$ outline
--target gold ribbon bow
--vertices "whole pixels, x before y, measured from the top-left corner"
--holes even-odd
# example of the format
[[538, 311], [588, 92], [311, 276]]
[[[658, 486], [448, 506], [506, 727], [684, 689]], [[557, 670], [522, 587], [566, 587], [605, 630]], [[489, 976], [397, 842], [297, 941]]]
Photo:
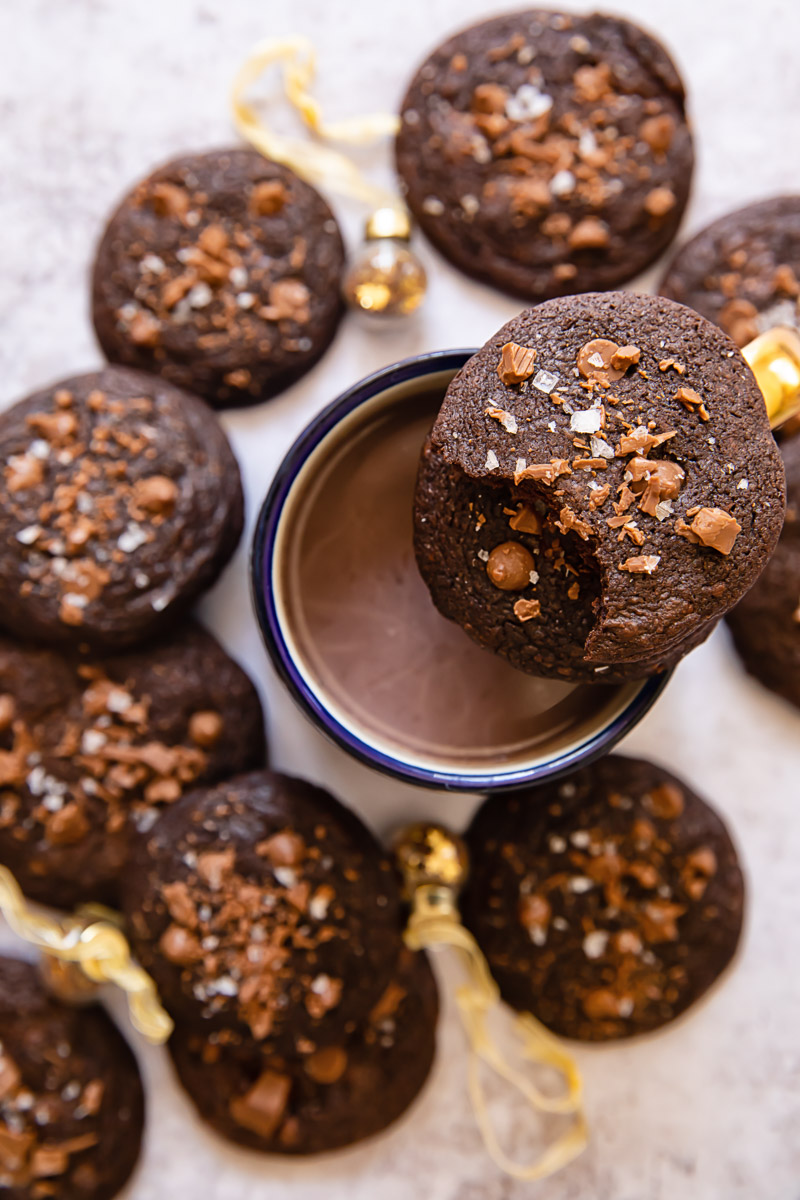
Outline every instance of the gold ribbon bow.
[[[483, 1139], [491, 1158], [506, 1174], [523, 1181], [538, 1181], [567, 1165], [587, 1147], [588, 1131], [582, 1104], [582, 1082], [577, 1065], [559, 1041], [529, 1013], [515, 1017], [515, 1031], [527, 1061], [555, 1069], [564, 1078], [563, 1094], [553, 1097], [542, 1092], [529, 1077], [510, 1063], [490, 1035], [487, 1018], [491, 1009], [502, 1001], [484, 957], [469, 931], [461, 924], [456, 901], [457, 892], [467, 873], [466, 853], [460, 841], [439, 826], [419, 825], [403, 830], [396, 840], [396, 850], [413, 908], [405, 934], [406, 945], [415, 950], [448, 946], [458, 951], [468, 978], [456, 991], [456, 1000], [469, 1044], [468, 1082], [470, 1098]], [[507, 1081], [535, 1111], [573, 1117], [569, 1127], [531, 1163], [517, 1163], [502, 1150], [489, 1114], [482, 1081], [482, 1064]]]
[[42, 950], [46, 957], [75, 965], [94, 984], [113, 983], [126, 993], [131, 1020], [135, 1028], [149, 1041], [161, 1044], [169, 1038], [174, 1024], [159, 1002], [154, 983], [143, 969], [132, 961], [127, 939], [115, 922], [115, 914], [97, 907], [88, 908], [76, 915], [57, 918], [32, 910], [28, 905], [14, 877], [6, 867], [0, 866], [0, 909], [9, 926], [20, 938]]
[[[398, 117], [388, 114], [374, 114], [355, 117], [333, 123], [323, 122], [319, 103], [308, 93], [316, 70], [316, 52], [308, 38], [297, 36], [283, 39], [266, 39], [255, 46], [235, 76], [231, 97], [233, 119], [239, 133], [266, 157], [284, 164], [312, 184], [320, 184], [357, 199], [374, 208], [390, 207], [404, 212], [405, 207], [397, 195], [368, 181], [353, 162], [337, 150], [322, 144], [322, 140], [340, 142], [362, 147], [386, 136], [394, 136], [399, 126]], [[279, 135], [269, 128], [245, 96], [248, 90], [267, 69], [277, 63], [282, 64], [285, 96], [317, 139], [312, 141]]]

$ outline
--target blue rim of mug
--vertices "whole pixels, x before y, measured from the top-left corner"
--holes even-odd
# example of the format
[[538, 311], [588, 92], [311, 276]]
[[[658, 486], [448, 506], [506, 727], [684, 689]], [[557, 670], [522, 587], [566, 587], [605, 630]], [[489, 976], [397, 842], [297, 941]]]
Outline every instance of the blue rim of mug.
[[343, 419], [384, 391], [422, 377], [460, 369], [476, 351], [466, 350], [435, 351], [403, 360], [367, 376], [332, 401], [305, 428], [284, 456], [262, 505], [254, 533], [250, 563], [253, 604], [266, 648], [274, 667], [295, 702], [316, 727], [356, 759], [386, 775], [410, 783], [440, 790], [484, 793], [533, 785], [561, 776], [608, 753], [647, 713], [665, 688], [671, 671], [647, 678], [625, 708], [608, 723], [580, 743], [543, 762], [511, 766], [492, 773], [427, 768], [381, 749], [339, 721], [298, 669], [281, 624], [271, 585], [279, 526], [287, 498], [302, 467], [313, 452]]

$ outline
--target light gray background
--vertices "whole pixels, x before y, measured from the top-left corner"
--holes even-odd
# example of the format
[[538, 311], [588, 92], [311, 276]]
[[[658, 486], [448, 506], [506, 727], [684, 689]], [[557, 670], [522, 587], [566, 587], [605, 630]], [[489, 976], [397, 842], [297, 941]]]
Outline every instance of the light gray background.
[[[233, 141], [226, 105], [230, 78], [252, 44], [261, 37], [305, 31], [320, 47], [319, 95], [331, 117], [395, 107], [415, 63], [444, 35], [470, 20], [507, 7], [480, 0], [119, 0], [2, 0], [0, 10], [0, 404], [6, 405], [40, 384], [100, 363], [88, 319], [87, 270], [105, 216], [130, 184], [167, 156]], [[742, 953], [723, 987], [679, 1026], [639, 1044], [581, 1051], [593, 1140], [584, 1158], [535, 1193], [569, 1200], [797, 1200], [800, 1195], [800, 782], [800, 716], [744, 678], [722, 628], [681, 666], [666, 696], [624, 745], [678, 769], [725, 812], [741, 848], [750, 884], [749, 920]], [[133, 1200], [188, 1196], [206, 1200], [374, 1200], [516, 1200], [537, 1190], [505, 1181], [484, 1154], [465, 1098], [461, 1030], [450, 1012], [443, 1026], [438, 1067], [422, 1101], [389, 1137], [317, 1164], [274, 1161], [232, 1151], [203, 1129], [173, 1082], [164, 1052], [139, 1048], [151, 1106], [143, 1164], [126, 1196]], [[747, 200], [800, 188], [800, 5], [761, 0], [622, 0], [617, 8], [658, 32], [674, 53], [688, 83], [699, 154], [694, 193], [682, 235]], [[277, 462], [307, 419], [346, 385], [383, 364], [421, 350], [479, 344], [518, 309], [517, 304], [463, 279], [423, 246], [431, 277], [430, 295], [420, 324], [380, 336], [347, 320], [331, 352], [303, 382], [267, 406], [224, 418], [246, 475], [250, 526]], [[248, 606], [245, 542], [226, 576], [203, 606], [206, 619], [264, 687], [276, 765], [325, 781], [383, 831], [407, 815], [438, 813], [460, 824], [470, 803], [420, 792], [373, 776], [330, 747], [295, 712], [270, 671]], [[334, 197], [338, 212], [352, 238], [364, 214]], [[508, 1109], [508, 1124], [524, 1150], [526, 1123]], [[388, 179], [384, 151], [371, 156]]]

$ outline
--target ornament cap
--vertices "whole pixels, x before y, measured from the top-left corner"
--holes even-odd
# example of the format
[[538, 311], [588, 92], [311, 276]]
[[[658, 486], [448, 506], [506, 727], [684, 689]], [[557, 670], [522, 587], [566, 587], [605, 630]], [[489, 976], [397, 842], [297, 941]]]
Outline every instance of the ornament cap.
[[468, 874], [468, 854], [463, 840], [442, 826], [433, 823], [421, 822], [401, 828], [393, 840], [394, 852], [404, 880], [407, 895], [412, 899], [418, 888], [433, 886], [456, 892], [463, 886]]
[[411, 220], [408, 212], [404, 207], [396, 206], [384, 206], [374, 211], [367, 220], [365, 224], [365, 236], [367, 240], [393, 238], [406, 241], [410, 240], [411, 234]]

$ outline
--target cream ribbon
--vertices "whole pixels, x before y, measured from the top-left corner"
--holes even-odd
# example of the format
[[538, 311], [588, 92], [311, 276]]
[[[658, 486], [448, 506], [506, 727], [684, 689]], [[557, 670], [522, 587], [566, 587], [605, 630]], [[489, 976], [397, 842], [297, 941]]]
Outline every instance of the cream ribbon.
[[[396, 194], [370, 183], [346, 155], [325, 145], [321, 141], [339, 141], [360, 147], [396, 133], [399, 126], [398, 117], [388, 114], [374, 114], [355, 117], [333, 123], [323, 122], [320, 106], [308, 92], [316, 70], [316, 52], [308, 38], [298, 36], [282, 39], [266, 39], [255, 46], [235, 76], [231, 96], [233, 119], [239, 133], [266, 157], [288, 166], [310, 183], [318, 184], [359, 200], [373, 208], [389, 207], [404, 210], [404, 205]], [[316, 140], [306, 140], [279, 135], [269, 128], [245, 97], [247, 91], [267, 69], [276, 64], [282, 64], [285, 96], [301, 117]]]
[[87, 909], [86, 917], [65, 917], [58, 919], [30, 909], [13, 875], [7, 868], [0, 866], [0, 910], [13, 932], [48, 955], [77, 965], [93, 983], [113, 983], [126, 993], [132, 1023], [142, 1035], [152, 1042], [161, 1044], [168, 1039], [173, 1027], [172, 1021], [159, 1002], [154, 983], [143, 969], [132, 961], [127, 940], [120, 929], [109, 919], [92, 919], [100, 908]]
[[[582, 1106], [582, 1081], [576, 1064], [557, 1039], [530, 1014], [518, 1016], [515, 1022], [515, 1031], [521, 1043], [524, 1057], [534, 1063], [554, 1068], [564, 1077], [565, 1089], [561, 1096], [547, 1096], [523, 1073], [512, 1066], [492, 1039], [487, 1026], [487, 1014], [501, 999], [485, 959], [471, 934], [461, 924], [451, 889], [433, 884], [415, 888], [414, 906], [405, 935], [406, 944], [413, 950], [449, 946], [458, 951], [469, 980], [456, 990], [456, 1000], [469, 1044], [468, 1084], [471, 1101], [487, 1150], [497, 1165], [508, 1175], [523, 1181], [540, 1180], [564, 1167], [582, 1152], [588, 1141], [587, 1125]], [[481, 1063], [493, 1070], [519, 1092], [533, 1109], [544, 1113], [574, 1116], [570, 1126], [530, 1164], [519, 1163], [510, 1158], [501, 1147], [492, 1123], [481, 1078]]]

